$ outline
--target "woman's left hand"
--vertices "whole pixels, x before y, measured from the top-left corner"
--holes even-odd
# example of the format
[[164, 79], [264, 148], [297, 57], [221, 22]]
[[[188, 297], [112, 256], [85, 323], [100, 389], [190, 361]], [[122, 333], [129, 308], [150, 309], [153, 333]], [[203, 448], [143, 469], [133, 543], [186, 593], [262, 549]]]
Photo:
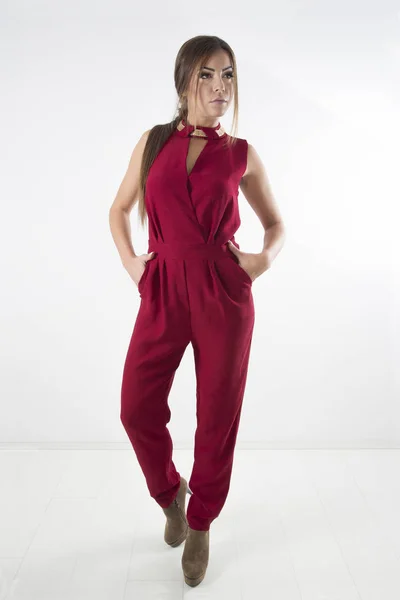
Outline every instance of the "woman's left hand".
[[248, 253], [238, 249], [229, 239], [228, 246], [234, 255], [235, 254], [238, 259], [239, 264], [247, 273], [252, 280], [253, 281], [258, 277], [264, 272], [269, 269], [270, 263], [268, 257], [266, 253]]

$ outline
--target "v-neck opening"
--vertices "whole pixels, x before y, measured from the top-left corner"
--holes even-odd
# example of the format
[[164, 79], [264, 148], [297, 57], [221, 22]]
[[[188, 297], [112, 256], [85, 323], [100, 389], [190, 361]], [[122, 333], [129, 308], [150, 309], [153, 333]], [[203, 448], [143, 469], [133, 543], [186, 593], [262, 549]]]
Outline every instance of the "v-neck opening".
[[191, 139], [194, 139], [189, 136], [185, 154], [184, 162], [184, 166], [187, 179], [189, 179], [200, 159], [204, 153], [205, 149], [209, 145], [210, 141], [211, 140], [207, 139], [196, 159], [190, 171], [190, 173], [188, 173], [187, 166], [187, 161], [190, 147]]

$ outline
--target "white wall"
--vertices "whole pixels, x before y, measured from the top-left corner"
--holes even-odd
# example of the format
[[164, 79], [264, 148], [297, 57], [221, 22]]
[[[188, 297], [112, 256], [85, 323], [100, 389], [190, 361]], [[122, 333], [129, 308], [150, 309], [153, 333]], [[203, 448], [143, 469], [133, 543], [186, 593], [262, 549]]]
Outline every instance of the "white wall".
[[[3, 2], [1, 24], [2, 87], [0, 116], [2, 135], [1, 222], [1, 377], [0, 442], [5, 443], [129, 442], [119, 419], [120, 385], [124, 359], [139, 304], [138, 291], [121, 264], [109, 230], [108, 211], [126, 169], [132, 149], [144, 130], [173, 118], [176, 98], [173, 83], [173, 64], [180, 45], [195, 34], [217, 34], [230, 43], [237, 55], [240, 109], [240, 136], [252, 143], [264, 161], [287, 231], [286, 244], [271, 268], [253, 284], [256, 324], [238, 443], [296, 446], [392, 446], [400, 444], [399, 376], [400, 324], [398, 139], [400, 126], [400, 18], [395, 2], [257, 2], [193, 5], [187, 2], [85, 2]], [[193, 355], [190, 345], [178, 370], [170, 397], [170, 429], [176, 445], [192, 443], [195, 425], [195, 385]], [[241, 194], [242, 225], [236, 235], [243, 251], [261, 251], [263, 232], [257, 218]], [[135, 251], [147, 252], [147, 233], [139, 228], [136, 208], [131, 215]], [[221, 120], [229, 132], [232, 113]]]

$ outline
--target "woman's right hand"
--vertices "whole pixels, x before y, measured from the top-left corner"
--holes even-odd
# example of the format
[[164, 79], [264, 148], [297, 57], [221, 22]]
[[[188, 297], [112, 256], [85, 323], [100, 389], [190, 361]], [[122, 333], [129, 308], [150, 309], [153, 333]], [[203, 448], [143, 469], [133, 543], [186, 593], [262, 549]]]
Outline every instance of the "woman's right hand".
[[136, 285], [138, 286], [140, 280], [142, 276], [146, 266], [147, 261], [154, 259], [154, 251], [147, 254], [144, 254], [130, 258], [127, 262], [123, 263], [125, 268]]

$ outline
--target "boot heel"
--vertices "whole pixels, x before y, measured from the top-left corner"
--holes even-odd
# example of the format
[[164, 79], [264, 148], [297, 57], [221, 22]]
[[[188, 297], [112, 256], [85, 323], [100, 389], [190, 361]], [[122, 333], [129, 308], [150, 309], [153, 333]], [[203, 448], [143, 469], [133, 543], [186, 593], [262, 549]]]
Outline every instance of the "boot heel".
[[193, 530], [189, 525], [184, 549], [181, 560], [185, 584], [195, 588], [204, 579], [209, 561], [209, 539], [210, 535], [209, 531], [201, 531]]
[[197, 578], [190, 578], [185, 575], [184, 574], [184, 579], [185, 583], [191, 587], [195, 587], [202, 582], [205, 576], [205, 573], [202, 574], [202, 575]]

